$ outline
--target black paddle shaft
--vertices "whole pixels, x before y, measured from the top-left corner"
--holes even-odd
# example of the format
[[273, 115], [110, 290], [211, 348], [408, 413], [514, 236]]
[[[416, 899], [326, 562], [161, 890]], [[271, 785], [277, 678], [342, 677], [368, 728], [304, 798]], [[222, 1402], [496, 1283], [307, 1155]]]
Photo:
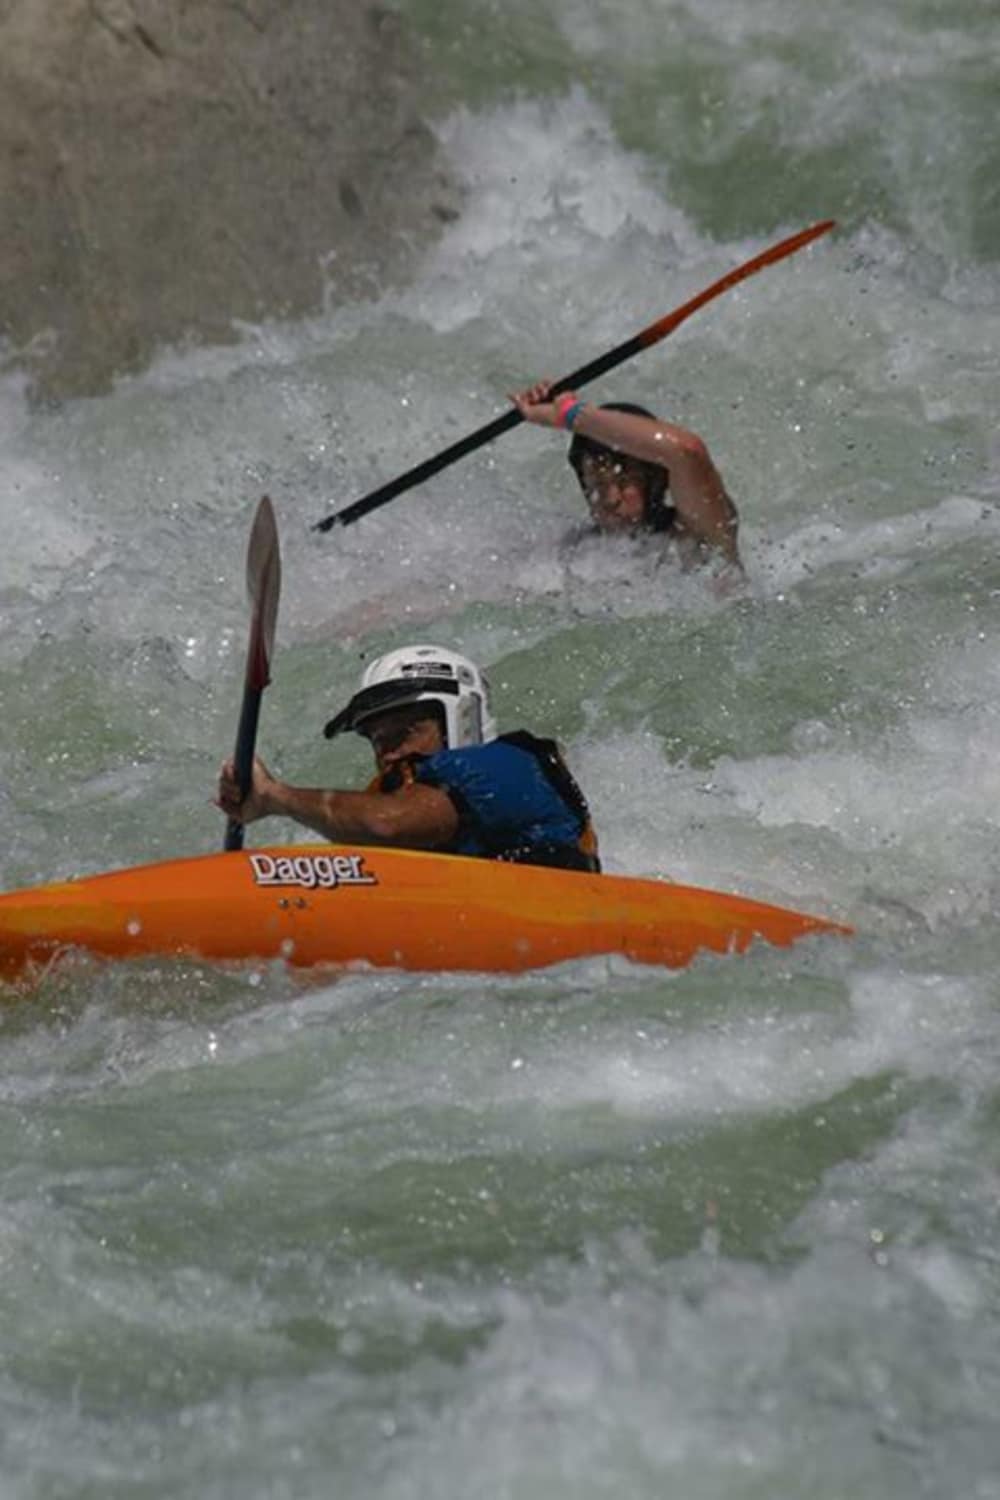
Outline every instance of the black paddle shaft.
[[[314, 524], [313, 529], [323, 533], [338, 525], [345, 526], [360, 519], [410, 488], [415, 487], [479, 448], [486, 445], [525, 420], [516, 408], [511, 408], [497, 418], [463, 438], [454, 444], [339, 511]], [[556, 382], [550, 387], [553, 395], [578, 387], [594, 379], [640, 351], [642, 347], [641, 335], [637, 335]]]
[[[247, 797], [252, 785], [252, 771], [263, 690], [247, 685], [244, 690], [238, 727], [234, 760], [237, 780], [241, 795], [241, 801]], [[225, 851], [242, 850], [244, 842], [244, 824], [230, 817], [227, 821], [224, 845]]]

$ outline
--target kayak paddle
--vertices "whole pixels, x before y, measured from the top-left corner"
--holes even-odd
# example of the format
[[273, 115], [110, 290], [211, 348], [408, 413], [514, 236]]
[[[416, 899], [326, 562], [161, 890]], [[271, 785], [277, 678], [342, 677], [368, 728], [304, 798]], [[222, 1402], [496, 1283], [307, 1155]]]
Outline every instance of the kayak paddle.
[[[246, 582], [252, 613], [247, 653], [244, 688], [234, 756], [241, 798], [245, 798], [252, 785], [252, 770], [262, 692], [270, 682], [270, 663], [273, 647], [280, 590], [281, 572], [279, 541], [275, 516], [270, 499], [266, 496], [259, 501], [251, 530], [246, 561]], [[240, 850], [243, 846], [244, 828], [242, 823], [231, 818], [227, 821], [224, 850]]]
[[[719, 295], [763, 268], [786, 258], [835, 227], [835, 220], [826, 220], [811, 226], [777, 243], [726, 274], [694, 297], [629, 339], [555, 382], [551, 388], [553, 394], [580, 387], [666, 337], [688, 317]], [[336, 525], [348, 525], [414, 487], [525, 420], [516, 408], [511, 408], [499, 417], [339, 511], [315, 523], [312, 529], [325, 533]]]

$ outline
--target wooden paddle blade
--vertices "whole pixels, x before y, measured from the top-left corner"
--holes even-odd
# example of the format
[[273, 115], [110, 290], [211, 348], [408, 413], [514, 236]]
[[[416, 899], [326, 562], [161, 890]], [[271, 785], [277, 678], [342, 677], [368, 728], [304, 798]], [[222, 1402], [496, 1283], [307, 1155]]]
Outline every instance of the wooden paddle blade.
[[[242, 798], [246, 797], [252, 785], [252, 771], [262, 693], [269, 683], [281, 579], [280, 552], [276, 520], [270, 499], [266, 496], [259, 502], [252, 526], [247, 555], [246, 578], [252, 613], [248, 645], [244, 687], [234, 755], [236, 774]], [[244, 825], [230, 818], [224, 837], [224, 850], [231, 851], [243, 849]]]
[[253, 607], [246, 668], [246, 686], [259, 691], [269, 685], [281, 580], [280, 549], [275, 515], [270, 499], [264, 495], [257, 507], [248, 547], [246, 575], [248, 597]]
[[638, 348], [644, 349], [661, 340], [694, 312], [735, 285], [764, 268], [783, 260], [834, 228], [836, 220], [825, 220], [809, 227], [772, 246], [729, 272], [684, 304], [640, 332], [636, 337]]

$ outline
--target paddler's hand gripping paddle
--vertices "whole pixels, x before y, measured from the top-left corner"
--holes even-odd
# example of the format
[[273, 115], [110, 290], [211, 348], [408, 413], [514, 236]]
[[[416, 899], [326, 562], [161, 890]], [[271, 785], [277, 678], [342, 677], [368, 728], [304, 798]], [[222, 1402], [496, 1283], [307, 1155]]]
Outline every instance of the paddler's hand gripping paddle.
[[[765, 267], [788, 257], [835, 227], [835, 220], [825, 220], [783, 240], [732, 270], [688, 301], [626, 341], [554, 383], [551, 388], [553, 395], [578, 388], [666, 337], [694, 312], [727, 290]], [[525, 420], [515, 407], [439, 453], [344, 508], [314, 524], [313, 530], [325, 532], [337, 525], [348, 525], [414, 487]]]
[[[280, 590], [281, 572], [279, 541], [275, 517], [271, 501], [265, 495], [258, 504], [249, 540], [246, 568], [247, 593], [252, 607], [243, 696], [234, 756], [237, 780], [243, 800], [252, 786], [252, 771], [262, 693], [270, 681], [270, 661], [272, 655]], [[240, 850], [243, 846], [244, 828], [242, 823], [230, 818], [227, 822], [224, 850]]]

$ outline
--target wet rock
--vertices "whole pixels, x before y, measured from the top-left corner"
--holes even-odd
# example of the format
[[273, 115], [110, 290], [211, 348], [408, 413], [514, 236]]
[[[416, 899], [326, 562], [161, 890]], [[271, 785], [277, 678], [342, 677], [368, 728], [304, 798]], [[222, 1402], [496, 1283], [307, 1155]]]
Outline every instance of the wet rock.
[[391, 12], [353, 0], [0, 0], [0, 328], [4, 362], [26, 366], [40, 398], [100, 392], [117, 374], [142, 368], [158, 344], [231, 339], [234, 321], [296, 315], [371, 292], [405, 275], [412, 258], [458, 209], [457, 191], [443, 174], [421, 105], [430, 92], [415, 48]]

